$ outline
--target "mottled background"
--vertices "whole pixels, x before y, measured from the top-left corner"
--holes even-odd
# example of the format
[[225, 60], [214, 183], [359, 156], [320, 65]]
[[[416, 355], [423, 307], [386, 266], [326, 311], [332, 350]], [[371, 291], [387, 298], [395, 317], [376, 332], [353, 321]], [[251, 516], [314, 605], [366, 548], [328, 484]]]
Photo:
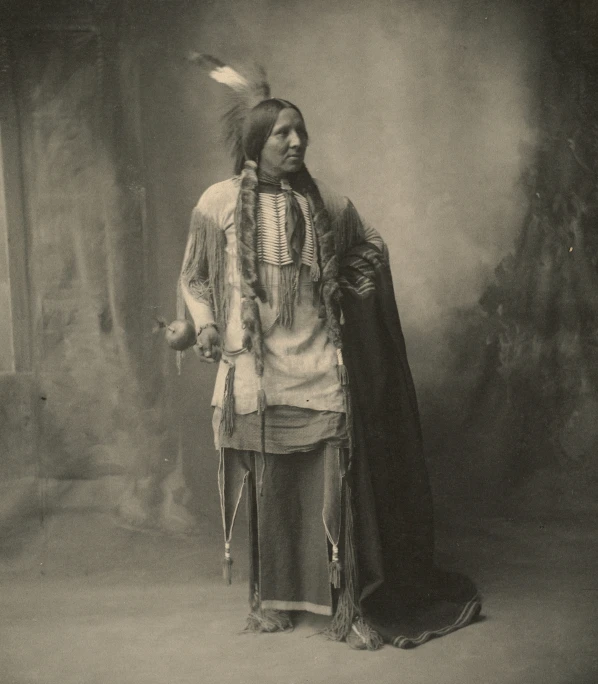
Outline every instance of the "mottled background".
[[[447, 390], [455, 376], [449, 339], [462, 311], [474, 308], [500, 259], [513, 248], [528, 205], [519, 183], [534, 141], [534, 65], [538, 50], [532, 21], [515, 5], [449, 2], [387, 3], [208, 3], [177, 16], [171, 40], [161, 40], [152, 56], [157, 68], [148, 67], [146, 159], [149, 165], [156, 207], [160, 310], [172, 309], [172, 277], [179, 263], [188, 211], [206, 186], [229, 175], [230, 164], [218, 139], [217, 117], [223, 106], [222, 88], [206, 79], [204, 74], [179, 62], [173, 45], [197, 48], [235, 62], [251, 59], [268, 66], [274, 93], [300, 104], [312, 138], [307, 161], [312, 173], [351, 198], [361, 212], [382, 234], [389, 245], [398, 300], [425, 419], [453, 402], [456, 387]], [[195, 387], [194, 406], [209, 399], [211, 376], [193, 360], [185, 364], [190, 388]], [[435, 443], [436, 415], [425, 430], [442, 466], [442, 446]], [[464, 455], [461, 467], [468, 471], [467, 458], [484, 459], [484, 454]], [[175, 58], [165, 63], [160, 58], [166, 45]]]
[[[152, 330], [153, 316], [175, 317], [175, 285], [192, 207], [207, 186], [230, 175], [230, 162], [220, 139], [219, 117], [224, 103], [222, 88], [184, 58], [189, 48], [208, 52], [234, 64], [254, 61], [267, 66], [274, 93], [298, 103], [304, 113], [312, 140], [307, 160], [312, 173], [349, 197], [385, 238], [390, 250], [397, 297], [422, 410], [430, 466], [438, 499], [471, 509], [504, 501], [517, 467], [508, 449], [484, 444], [494, 413], [508, 401], [505, 387], [493, 388], [492, 407], [474, 421], [467, 407], [484, 367], [485, 341], [469, 337], [470, 322], [483, 316], [478, 302], [502, 259], [513, 249], [530, 204], [520, 179], [532, 160], [537, 136], [538, 66], [543, 47], [534, 12], [515, 3], [448, 1], [430, 2], [227, 2], [126, 2], [111, 14], [110, 3], [99, 3], [94, 14], [84, 3], [58, 3], [50, 13], [54, 26], [23, 10], [13, 13], [14, 29], [9, 42], [11, 91], [5, 96], [5, 171], [16, 192], [7, 194], [7, 223], [0, 235], [13, 235], [12, 288], [7, 267], [0, 272], [5, 342], [2, 349], [4, 412], [11, 427], [4, 433], [5, 453], [0, 470], [24, 483], [42, 473], [44, 492], [76, 480], [111, 482], [111, 501], [141, 523], [152, 517], [168, 475], [182, 492], [180, 468], [183, 464], [189, 491], [183, 496], [190, 511], [215, 510], [215, 458], [208, 419], [213, 372], [188, 355], [178, 378], [173, 354]], [[71, 18], [88, 13], [100, 31], [81, 31]]]
[[[597, 558], [598, 414], [598, 10], [592, 0], [301, 0], [0, 0], [0, 600], [0, 679], [10, 684], [114, 684], [351, 681], [516, 684], [593, 684], [596, 680]], [[230, 176], [232, 166], [220, 139], [223, 90], [184, 57], [189, 49], [207, 52], [236, 65], [254, 61], [267, 66], [274, 94], [294, 101], [305, 114], [311, 142], [307, 160], [311, 173], [350, 198], [388, 242], [397, 297], [421, 409], [426, 451], [436, 505], [438, 561], [474, 577], [484, 596], [484, 620], [412, 652], [364, 654], [305, 636], [324, 625], [303, 620], [293, 634], [267, 641], [239, 635], [245, 611], [244, 525], [237, 525], [234, 541], [235, 583], [225, 591], [220, 585], [221, 531], [210, 409], [214, 370], [187, 353], [180, 373], [155, 321], [175, 318], [175, 290], [192, 208], [208, 185]]]

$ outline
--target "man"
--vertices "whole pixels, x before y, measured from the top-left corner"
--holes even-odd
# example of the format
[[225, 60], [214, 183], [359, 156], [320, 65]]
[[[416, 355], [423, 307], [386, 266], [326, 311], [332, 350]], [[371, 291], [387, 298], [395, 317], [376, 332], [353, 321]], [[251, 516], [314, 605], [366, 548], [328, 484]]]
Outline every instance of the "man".
[[[327, 634], [356, 648], [377, 649], [384, 640], [408, 647], [468, 624], [481, 609], [475, 588], [466, 578], [439, 572], [432, 563], [433, 538], [430, 496], [422, 453], [417, 406], [396, 309], [384, 243], [376, 231], [364, 224], [350, 201], [313, 180], [304, 163], [309, 138], [301, 111], [289, 101], [272, 98], [260, 81], [258, 103], [230, 117], [239, 175], [206, 189], [194, 211], [180, 281], [182, 295], [195, 324], [200, 359], [220, 363], [213, 396], [215, 445], [220, 454], [219, 481], [225, 541], [224, 576], [230, 581], [232, 527], [244, 488], [248, 489], [251, 546], [249, 630], [266, 632], [291, 626], [290, 612], [303, 610], [333, 616]], [[212, 75], [222, 82], [251, 86], [246, 78], [212, 59]]]

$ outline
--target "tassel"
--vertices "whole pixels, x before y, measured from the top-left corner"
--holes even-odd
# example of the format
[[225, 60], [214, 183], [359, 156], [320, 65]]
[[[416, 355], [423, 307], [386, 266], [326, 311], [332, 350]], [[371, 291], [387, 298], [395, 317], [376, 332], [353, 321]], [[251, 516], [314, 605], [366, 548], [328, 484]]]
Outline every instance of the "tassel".
[[323, 633], [326, 638], [336, 641], [345, 641], [350, 633], [355, 619], [359, 612], [358, 606], [355, 597], [357, 590], [357, 569], [354, 546], [352, 509], [350, 488], [345, 480], [344, 503], [345, 535], [344, 560], [345, 578], [344, 587], [340, 590], [335, 613], [329, 625]]
[[262, 385], [262, 377], [258, 377], [257, 408], [258, 415], [262, 415], [265, 411], [267, 407], [267, 399], [265, 391]]
[[231, 557], [230, 548], [230, 543], [226, 541], [225, 546], [225, 555], [222, 563], [223, 571], [223, 578], [226, 584], [231, 585], [232, 583], [232, 567], [233, 561]]
[[225, 363], [229, 363], [229, 367], [225, 381], [222, 416], [221, 421], [225, 435], [231, 437], [234, 430], [235, 410], [234, 383], [235, 371], [235, 364], [228, 362]]
[[349, 382], [348, 370], [344, 364], [343, 359], [342, 350], [337, 348], [337, 371], [339, 380], [342, 387], [348, 386]]
[[344, 641], [350, 633], [356, 610], [354, 602], [350, 596], [349, 591], [346, 586], [341, 591], [338, 599], [335, 613], [329, 626], [322, 632], [327, 639], [335, 641]]
[[259, 389], [258, 392], [257, 399], [258, 415], [262, 415], [265, 411], [267, 407], [267, 401], [266, 394], [264, 389]]
[[345, 365], [338, 365], [338, 375], [341, 386], [344, 387], [348, 386], [349, 382], [349, 378], [347, 369]]
[[335, 589], [340, 589], [341, 585], [341, 576], [342, 568], [341, 564], [339, 560], [338, 549], [338, 545], [333, 545], [332, 558], [331, 562], [329, 564], [329, 580], [332, 585]]
[[380, 634], [369, 625], [363, 618], [359, 617], [352, 624], [351, 630], [346, 639], [346, 642], [349, 647], [356, 650], [362, 650], [375, 651], [381, 649], [384, 643]]

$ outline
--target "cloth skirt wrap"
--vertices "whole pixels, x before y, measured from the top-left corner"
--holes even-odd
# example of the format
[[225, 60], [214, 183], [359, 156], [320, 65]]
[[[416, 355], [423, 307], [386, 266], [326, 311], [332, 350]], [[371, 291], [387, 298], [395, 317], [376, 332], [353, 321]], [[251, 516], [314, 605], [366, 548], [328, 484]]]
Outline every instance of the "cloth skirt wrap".
[[[332, 411], [318, 411], [290, 406], [270, 406], [265, 411], [265, 451], [274, 454], [289, 454], [300, 452], [312, 451], [325, 442], [338, 446], [346, 445], [346, 419], [344, 413]], [[222, 429], [222, 410], [216, 406], [213, 415], [213, 426], [216, 449], [229, 448], [244, 451], [261, 451], [261, 416], [256, 413], [242, 414], [235, 414], [235, 427], [232, 435], [226, 435]]]
[[261, 454], [261, 417], [255, 413], [235, 416], [235, 431], [229, 437], [220, 430], [221, 409], [215, 408], [213, 421], [215, 438], [220, 450], [219, 482], [225, 539], [230, 544], [235, 518], [243, 493], [247, 489], [250, 532], [250, 600], [252, 608], [288, 610], [304, 610], [325, 615], [332, 615], [333, 597], [329, 578], [330, 542], [338, 545], [341, 534], [341, 492], [346, 460], [346, 423], [344, 414], [330, 411], [318, 411], [286, 406], [272, 406], [265, 410], [265, 455]]
[[222, 448], [219, 470], [219, 480], [225, 536], [230, 541], [236, 515], [243, 493], [247, 489], [250, 532], [250, 602], [252, 609], [303, 610], [324, 615], [333, 615], [333, 591], [329, 579], [330, 541], [339, 542], [341, 527], [341, 505], [344, 450], [324, 443], [314, 450], [292, 454], [278, 454]]

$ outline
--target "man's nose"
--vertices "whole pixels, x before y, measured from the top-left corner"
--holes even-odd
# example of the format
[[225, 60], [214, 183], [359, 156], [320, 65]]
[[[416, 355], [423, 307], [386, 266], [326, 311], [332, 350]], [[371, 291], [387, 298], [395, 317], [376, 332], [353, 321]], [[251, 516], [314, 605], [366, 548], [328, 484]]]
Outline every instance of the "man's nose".
[[302, 143], [301, 137], [299, 135], [296, 131], [291, 131], [289, 135], [289, 146], [293, 148], [297, 148], [301, 147]]

